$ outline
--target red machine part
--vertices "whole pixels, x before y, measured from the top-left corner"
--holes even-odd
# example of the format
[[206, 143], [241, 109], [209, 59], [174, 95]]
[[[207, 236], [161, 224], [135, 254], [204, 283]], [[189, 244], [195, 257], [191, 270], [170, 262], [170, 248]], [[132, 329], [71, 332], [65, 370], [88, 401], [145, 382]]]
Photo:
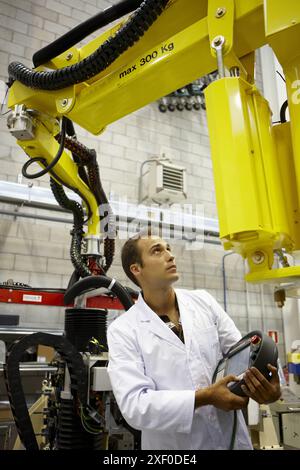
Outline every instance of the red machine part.
[[91, 257], [90, 257], [88, 261], [88, 266], [93, 276], [94, 275], [105, 275], [105, 273], [103, 269], [99, 266], [96, 259]]
[[251, 343], [255, 345], [259, 344], [261, 342], [261, 338], [257, 335], [255, 335], [251, 337]]
[[[28, 289], [17, 289], [8, 287], [8, 288], [0, 288], [0, 302], [4, 303], [25, 304], [64, 307], [71, 307], [75, 304], [65, 305], [64, 302], [64, 291], [60, 290], [55, 291], [55, 289], [42, 291], [41, 289], [36, 289], [32, 288]], [[105, 295], [99, 295], [94, 297], [88, 297], [86, 300], [86, 308], [112, 309], [117, 310], [124, 310], [124, 307], [119, 300], [119, 299]]]

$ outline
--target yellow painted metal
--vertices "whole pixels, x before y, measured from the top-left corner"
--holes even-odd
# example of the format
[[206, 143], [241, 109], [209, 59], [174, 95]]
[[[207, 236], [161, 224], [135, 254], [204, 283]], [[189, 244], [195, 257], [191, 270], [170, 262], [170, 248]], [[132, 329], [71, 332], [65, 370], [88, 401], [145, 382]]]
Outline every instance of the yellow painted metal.
[[[297, 181], [298, 195], [298, 207], [300, 207], [300, 52], [298, 57], [294, 58], [290, 63], [283, 63], [283, 69], [285, 73], [289, 107], [289, 111], [291, 123], [291, 137], [293, 149], [294, 165], [295, 173]], [[298, 40], [300, 40], [300, 24], [299, 27], [299, 33]]]
[[[116, 121], [120, 117], [136, 110], [166, 94], [178, 88], [202, 75], [201, 68], [211, 71], [215, 68], [215, 59], [209, 54], [201, 57], [201, 50], [208, 49], [208, 38], [206, 20], [201, 20], [174, 36], [150, 49], [144, 49], [143, 54], [130, 61], [127, 66], [107, 75], [93, 84], [82, 89], [78, 96], [76, 105], [69, 114], [70, 118], [93, 133], [97, 134], [109, 123]], [[199, 57], [199, 61], [195, 61], [195, 56]]]
[[[217, 81], [208, 87], [206, 95], [221, 236], [226, 249], [232, 249], [248, 259], [250, 271], [246, 278], [250, 282], [267, 282], [272, 279], [277, 282], [299, 276], [298, 268], [272, 269], [274, 249], [300, 250], [300, 234], [298, 230], [300, 201], [300, 65], [299, 41], [300, 35], [300, 1], [290, 0], [284, 3], [280, 0], [171, 0], [165, 11], [139, 41], [122, 55], [104, 71], [86, 82], [58, 91], [32, 90], [15, 81], [9, 92], [9, 107], [20, 104], [53, 117], [65, 115], [93, 134], [98, 134], [109, 124], [153, 101], [216, 69], [216, 60], [210, 46], [211, 36], [224, 34], [226, 41], [224, 62], [227, 67], [238, 65], [243, 78], [228, 78]], [[286, 73], [291, 123], [273, 128], [268, 104], [260, 95], [254, 85], [254, 50], [270, 42]], [[92, 208], [93, 218], [89, 223], [88, 234], [97, 236], [100, 232], [98, 210], [93, 196], [80, 178], [69, 154], [65, 151], [55, 170], [64, 183], [79, 190]], [[125, 22], [122, 22], [79, 49], [73, 47], [44, 66], [55, 69], [74, 64], [90, 55]], [[34, 141], [18, 142], [31, 157], [43, 155], [50, 163], [58, 147], [53, 129], [48, 132], [39, 123]], [[217, 9], [226, 7], [226, 14], [219, 18], [215, 16]]]
[[211, 145], [220, 231], [220, 236], [226, 249], [232, 249], [248, 259], [250, 271], [264, 271], [272, 268], [273, 260], [273, 250], [285, 248], [290, 252], [295, 245], [289, 223], [284, 195], [285, 191], [279, 169], [275, 143], [271, 128], [271, 115], [267, 101], [261, 96], [256, 87], [239, 78], [225, 78], [212, 83], [206, 90], [206, 97], [208, 122], [211, 139]]
[[288, 362], [288, 363], [299, 364], [300, 364], [300, 353], [296, 352], [291, 352], [287, 354]]
[[293, 281], [300, 281], [300, 266], [292, 266], [290, 267], [260, 271], [256, 271], [246, 274], [245, 278], [246, 282], [252, 283], [273, 284], [287, 283]]
[[[42, 394], [37, 401], [32, 404], [28, 411], [32, 424], [34, 432], [35, 433], [37, 442], [40, 448], [46, 441], [45, 435], [42, 434], [42, 430], [45, 426], [44, 421], [44, 410], [48, 408], [49, 396], [48, 394]], [[13, 450], [24, 450], [24, 446], [21, 442], [19, 435], [18, 434], [15, 441], [13, 446]]]
[[[95, 198], [87, 186], [78, 175], [78, 167], [74, 162], [69, 152], [64, 151], [58, 163], [54, 166], [53, 171], [58, 178], [57, 182], [62, 183], [71, 188], [75, 188], [80, 194], [82, 198], [90, 207], [92, 216], [89, 220], [86, 235], [99, 235], [100, 231], [100, 227], [98, 210], [98, 206]], [[56, 123], [44, 116], [42, 122], [36, 119], [35, 124], [35, 137], [31, 140], [22, 141], [18, 140], [17, 142], [20, 147], [22, 147], [26, 154], [32, 158], [41, 156], [48, 161], [48, 165], [52, 161], [58, 150], [59, 146], [53, 135], [57, 134], [58, 129]]]
[[225, 43], [223, 47], [223, 52], [224, 56], [230, 52], [232, 48], [233, 44], [234, 21], [235, 11], [235, 0], [209, 0], [208, 5], [208, 15], [207, 17], [210, 40], [211, 54], [216, 58], [216, 54], [214, 48], [212, 48], [212, 43], [213, 39], [219, 36], [223, 36], [225, 39]]
[[284, 9], [280, 0], [265, 0], [265, 26], [267, 39], [274, 51], [283, 68], [285, 74], [291, 123], [291, 131], [294, 159], [294, 163], [296, 175], [298, 191], [298, 202], [300, 207], [300, 114], [300, 51], [299, 47], [300, 31], [300, 2], [297, 0], [290, 0], [284, 4]]
[[[285, 32], [296, 25], [300, 23], [300, 5], [299, 0], [288, 0], [283, 3], [282, 0], [265, 0], [264, 5], [265, 28], [267, 37]], [[286, 55], [291, 53], [291, 51], [284, 51], [284, 44], [282, 44], [282, 48], [285, 58]], [[296, 43], [294, 51], [298, 49]]]
[[[281, 0], [265, 0], [264, 10], [266, 39], [273, 49], [284, 70], [287, 84], [287, 89], [291, 122], [283, 125], [273, 127], [272, 132], [276, 148], [277, 162], [284, 190], [282, 197], [285, 203], [286, 211], [291, 239], [293, 240], [293, 250], [299, 250], [300, 244], [299, 216], [300, 198], [300, 109], [300, 54], [298, 45], [300, 36], [300, 2], [296, 0], [290, 0], [283, 5]], [[299, 266], [262, 271], [252, 270], [246, 277], [247, 282], [265, 282], [278, 283], [294, 281], [300, 278], [300, 271]]]
[[74, 47], [69, 48], [69, 49], [53, 59], [45, 65], [47, 67], [53, 69], [57, 69], [70, 66], [75, 64], [78, 63], [81, 59], [80, 55], [80, 51], [81, 50]]
[[57, 108], [56, 103], [61, 101], [66, 98], [73, 98], [74, 94], [74, 90], [72, 86], [65, 89], [55, 91], [37, 90], [29, 88], [17, 81], [16, 80], [10, 89], [8, 97], [8, 107], [12, 108], [18, 104], [24, 104], [28, 108], [33, 109], [52, 116], [55, 117], [59, 115]]
[[[103, 72], [86, 82], [63, 90], [48, 92], [28, 89], [17, 82], [10, 88], [9, 105], [22, 104], [53, 116], [64, 114], [85, 129], [94, 134], [98, 134], [109, 124], [159, 98], [216, 69], [216, 62], [210, 51], [207, 18], [208, 2], [196, 0], [173, 0], [162, 15], [136, 44], [128, 50]], [[265, 43], [263, 8], [263, 0], [235, 0], [235, 53], [240, 59]], [[112, 32], [107, 32], [78, 51], [81, 60], [91, 54]], [[66, 59], [69, 52], [74, 53], [74, 47], [47, 65], [54, 68], [63, 65], [69, 65]], [[72, 101], [70, 108], [62, 109], [59, 105], [65, 97]], [[114, 27], [112, 33], [118, 28]]]
[[294, 157], [292, 145], [290, 122], [287, 123], [273, 126], [272, 131], [277, 151], [277, 161], [284, 191], [284, 195], [283, 195], [286, 208], [286, 214], [288, 218], [290, 232], [295, 244], [292, 251], [300, 250], [300, 213], [298, 201], [298, 190], [295, 170]]
[[249, 83], [254, 84], [255, 80], [255, 51], [253, 51], [242, 58], [240, 60], [241, 64], [242, 64], [244, 69], [246, 72], [246, 78]]
[[[216, 66], [215, 58], [210, 53], [207, 17], [202, 17], [205, 12], [203, 6], [205, 2], [192, 1], [184, 2], [178, 0], [172, 4], [135, 46], [130, 49], [108, 69], [106, 73], [99, 74], [97, 80], [92, 79], [87, 86], [78, 93], [76, 104], [69, 116], [76, 122], [93, 133], [99, 133], [106, 125], [135, 110], [214, 70]], [[241, 41], [237, 40], [236, 53], [241, 57], [247, 54], [264, 43], [264, 35], [262, 13], [262, 2], [256, 1], [248, 2], [248, 8], [240, 8], [236, 13], [237, 30], [240, 23], [244, 23], [245, 17], [250, 17], [255, 31], [251, 46], [245, 41], [246, 31], [240, 30]]]
[[231, 69], [238, 66], [240, 75], [247, 80], [248, 76], [247, 71], [244, 67], [243, 63], [240, 61], [233, 48], [235, 11], [235, 0], [223, 0], [221, 4], [219, 0], [210, 0], [208, 3], [208, 18], [207, 16], [209, 35], [209, 39], [212, 57], [216, 57], [216, 51], [212, 44], [216, 38], [223, 37], [225, 41], [222, 51], [224, 64], [229, 71]]

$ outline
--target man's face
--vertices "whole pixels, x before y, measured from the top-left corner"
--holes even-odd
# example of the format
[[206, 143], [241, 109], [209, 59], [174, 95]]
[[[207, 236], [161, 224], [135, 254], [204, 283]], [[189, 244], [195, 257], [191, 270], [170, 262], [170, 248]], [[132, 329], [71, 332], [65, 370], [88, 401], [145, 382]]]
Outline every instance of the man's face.
[[141, 255], [143, 266], [136, 263], [130, 267], [136, 277], [142, 288], [145, 286], [155, 288], [167, 287], [179, 279], [179, 276], [176, 269], [175, 259], [171, 251], [170, 245], [165, 241], [159, 237], [151, 236], [153, 237], [144, 238], [138, 240], [138, 245]]

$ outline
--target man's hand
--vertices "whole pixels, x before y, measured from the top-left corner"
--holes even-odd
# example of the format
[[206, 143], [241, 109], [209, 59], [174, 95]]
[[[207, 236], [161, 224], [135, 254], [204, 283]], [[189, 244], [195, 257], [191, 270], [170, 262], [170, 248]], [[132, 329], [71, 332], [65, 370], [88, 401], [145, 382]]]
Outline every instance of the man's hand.
[[272, 373], [272, 377], [269, 382], [255, 367], [251, 367], [244, 375], [244, 380], [246, 385], [242, 385], [241, 387], [243, 391], [246, 395], [254, 400], [260, 404], [264, 404], [271, 403], [279, 399], [281, 395], [279, 377], [277, 372], [277, 368], [272, 366], [273, 365], [268, 364], [268, 368]]
[[237, 395], [232, 393], [227, 386], [231, 382], [240, 381], [237, 377], [233, 375], [229, 375], [220, 380], [206, 389], [207, 391], [207, 403], [225, 411], [236, 410], [241, 409], [246, 407], [248, 403], [248, 397], [241, 397]]

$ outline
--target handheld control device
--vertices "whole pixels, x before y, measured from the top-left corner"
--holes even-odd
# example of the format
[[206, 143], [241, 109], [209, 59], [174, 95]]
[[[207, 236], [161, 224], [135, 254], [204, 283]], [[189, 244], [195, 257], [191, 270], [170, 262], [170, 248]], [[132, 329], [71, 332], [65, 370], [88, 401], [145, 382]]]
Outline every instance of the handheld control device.
[[277, 368], [278, 351], [276, 344], [270, 337], [260, 331], [255, 330], [249, 333], [233, 346], [218, 364], [213, 376], [212, 383], [216, 382], [224, 377], [232, 374], [237, 376], [241, 380], [238, 382], [233, 382], [228, 385], [228, 388], [234, 393], [240, 396], [245, 396], [245, 395], [240, 386], [246, 383], [243, 379], [243, 374], [251, 367], [255, 367], [269, 380], [271, 379], [272, 375], [266, 365], [270, 364]]

